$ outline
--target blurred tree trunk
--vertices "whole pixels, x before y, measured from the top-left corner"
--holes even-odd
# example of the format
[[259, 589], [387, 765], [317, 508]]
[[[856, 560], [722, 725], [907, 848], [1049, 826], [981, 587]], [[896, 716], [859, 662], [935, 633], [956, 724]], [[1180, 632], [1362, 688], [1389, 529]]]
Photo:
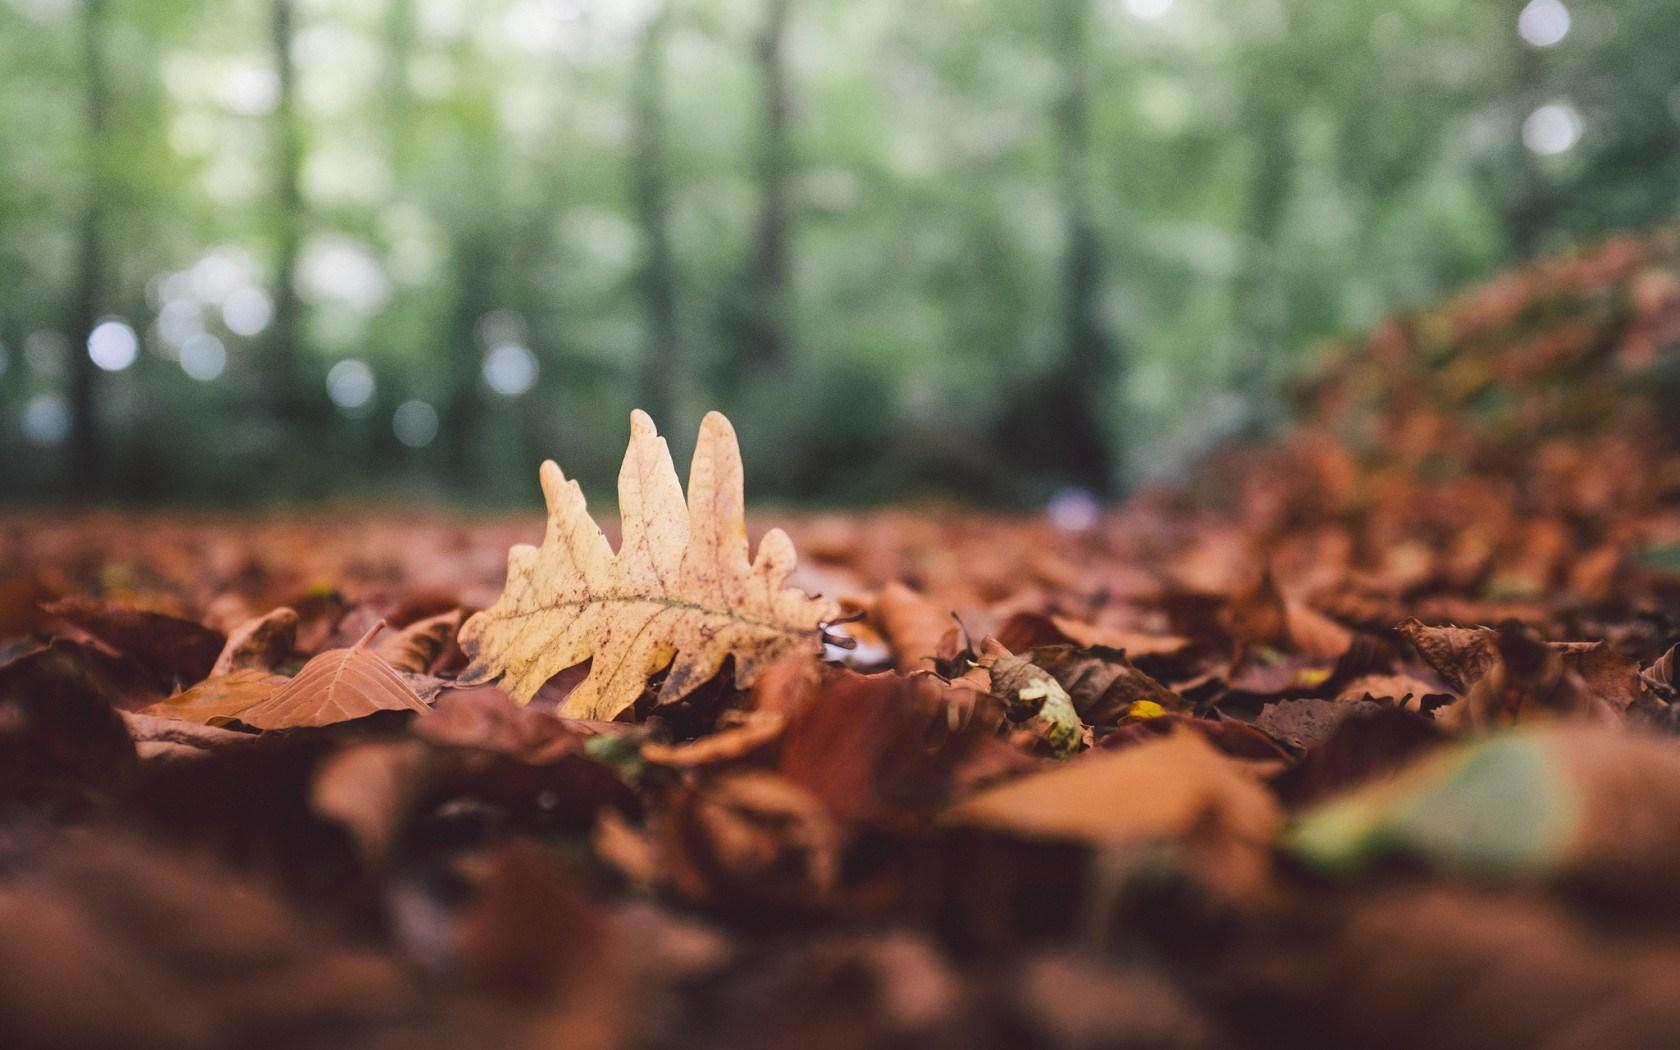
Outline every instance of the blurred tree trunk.
[[1116, 395], [1120, 352], [1102, 317], [1102, 260], [1090, 180], [1091, 153], [1090, 110], [1090, 0], [1057, 0], [1052, 15], [1052, 47], [1060, 64], [1061, 90], [1053, 120], [1058, 170], [1058, 188], [1064, 233], [1062, 272], [1063, 351], [1049, 378], [1048, 403], [1041, 408], [1054, 419], [1058, 436], [1054, 444], [1064, 475], [1098, 493], [1108, 493], [1114, 486], [1112, 437], [1101, 423]]
[[[742, 372], [776, 370], [785, 365], [790, 355], [789, 249], [788, 186], [791, 150], [790, 139], [791, 110], [786, 59], [786, 40], [791, 0], [767, 0], [763, 22], [756, 44], [763, 121], [757, 160], [759, 207], [745, 290], [740, 346], [734, 358]], [[733, 375], [730, 380], [737, 383], [746, 376]]]
[[270, 394], [284, 422], [301, 423], [314, 403], [305, 387], [300, 340], [301, 306], [296, 288], [296, 274], [301, 243], [303, 203], [300, 185], [301, 134], [296, 105], [296, 65], [294, 53], [294, 0], [271, 0], [270, 40], [271, 54], [277, 76], [277, 96], [273, 119], [276, 208], [275, 213], [275, 261], [274, 312], [270, 330], [269, 353]]
[[1279, 260], [1279, 242], [1293, 192], [1297, 159], [1289, 112], [1278, 100], [1267, 100], [1255, 107], [1247, 121], [1255, 156], [1243, 220], [1241, 255], [1233, 289], [1237, 320], [1237, 357], [1232, 377], [1234, 390], [1247, 399], [1256, 422], [1264, 423], [1273, 401], [1276, 360], [1287, 330], [1287, 307]]
[[463, 493], [477, 488], [481, 477], [476, 459], [478, 440], [485, 411], [479, 383], [485, 357], [479, 341], [479, 322], [496, 307], [494, 278], [498, 259], [498, 241], [487, 229], [473, 225], [470, 217], [462, 219], [469, 226], [457, 233], [452, 244], [456, 296], [450, 324], [448, 402], [441, 414], [451, 485]]
[[73, 486], [83, 497], [95, 491], [100, 477], [102, 452], [98, 418], [98, 372], [88, 352], [87, 340], [100, 315], [106, 267], [105, 206], [109, 188], [109, 167], [105, 143], [109, 118], [110, 100], [104, 58], [107, 9], [106, 0], [84, 0], [80, 23], [83, 59], [86, 185], [78, 227], [77, 281], [69, 319], [70, 356], [71, 462]]
[[676, 269], [669, 227], [669, 190], [667, 180], [665, 89], [665, 42], [671, 15], [669, 3], [660, 3], [646, 20], [638, 47], [633, 81], [634, 122], [632, 169], [636, 209], [642, 229], [643, 257], [639, 280], [645, 304], [647, 344], [641, 364], [639, 397], [642, 407], [663, 425], [672, 426], [676, 373], [681, 361]]

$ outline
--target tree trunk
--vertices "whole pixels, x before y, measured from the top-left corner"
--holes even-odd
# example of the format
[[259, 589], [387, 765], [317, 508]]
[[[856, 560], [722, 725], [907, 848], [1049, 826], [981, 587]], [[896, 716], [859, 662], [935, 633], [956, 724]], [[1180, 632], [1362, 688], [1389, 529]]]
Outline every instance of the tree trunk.
[[72, 481], [78, 495], [92, 495], [100, 480], [102, 451], [97, 414], [99, 375], [86, 346], [101, 311], [106, 264], [105, 209], [109, 175], [105, 147], [110, 101], [103, 54], [107, 7], [105, 0], [83, 0], [81, 23], [84, 71], [85, 159], [88, 176], [78, 227], [78, 278], [69, 317], [70, 357], [71, 459]]
[[790, 357], [789, 316], [788, 180], [791, 166], [790, 126], [791, 114], [786, 56], [786, 34], [792, 0], [766, 0], [765, 17], [757, 42], [763, 125], [757, 162], [760, 202], [748, 274], [742, 330], [743, 343], [736, 358], [749, 370], [762, 371], [782, 368]]
[[313, 402], [305, 388], [301, 347], [301, 306], [295, 286], [302, 233], [303, 203], [300, 185], [301, 137], [296, 105], [296, 64], [293, 52], [294, 35], [293, 0], [271, 0], [271, 53], [277, 75], [278, 92], [273, 120], [276, 208], [274, 312], [270, 330], [268, 367], [272, 396], [284, 423], [301, 425]]
[[1063, 353], [1050, 378], [1046, 411], [1055, 415], [1061, 434], [1056, 446], [1064, 475], [1101, 494], [1112, 490], [1114, 481], [1112, 439], [1100, 422], [1115, 391], [1119, 368], [1118, 349], [1101, 315], [1102, 261], [1091, 190], [1089, 26], [1091, 16], [1089, 0], [1058, 0], [1054, 10], [1052, 42], [1061, 63], [1062, 88], [1053, 121], [1059, 172], [1059, 193], [1064, 233], [1062, 276]]
[[[450, 325], [448, 402], [443, 412], [445, 444], [452, 485], [463, 492], [478, 489], [482, 473], [476, 461], [478, 437], [485, 409], [479, 388], [484, 356], [479, 344], [478, 324], [494, 307], [494, 277], [498, 251], [495, 237], [480, 228], [468, 228], [457, 233], [453, 245], [456, 296]], [[471, 224], [470, 216], [462, 221]]]
[[670, 19], [669, 4], [661, 3], [647, 19], [639, 45], [634, 80], [634, 126], [633, 180], [636, 207], [643, 234], [644, 253], [639, 278], [646, 314], [646, 339], [639, 386], [640, 405], [663, 425], [671, 425], [677, 369], [681, 362], [676, 269], [669, 227], [669, 194], [665, 148], [665, 39]]
[[1287, 313], [1278, 261], [1278, 242], [1293, 192], [1297, 159], [1287, 111], [1274, 101], [1267, 101], [1250, 114], [1249, 124], [1255, 157], [1243, 224], [1241, 254], [1234, 290], [1237, 344], [1232, 379], [1234, 389], [1248, 400], [1257, 423], [1269, 418], [1277, 358], [1287, 329]]

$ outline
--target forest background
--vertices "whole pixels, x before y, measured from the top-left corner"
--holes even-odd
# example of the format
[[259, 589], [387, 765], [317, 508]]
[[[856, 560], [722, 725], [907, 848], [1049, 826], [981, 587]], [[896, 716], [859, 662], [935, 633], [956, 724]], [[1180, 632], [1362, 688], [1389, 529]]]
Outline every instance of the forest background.
[[1680, 219], [1680, 2], [1598, 0], [916, 0], [0, 0], [0, 501], [240, 503], [375, 497], [494, 506], [535, 500], [535, 462], [554, 456], [596, 493], [609, 490], [631, 406], [650, 409], [683, 458], [701, 412], [720, 407], [737, 423], [755, 498], [829, 504], [932, 498], [1019, 505], [1171, 478], [1212, 442], [1277, 426], [1290, 380], [1329, 344], [1537, 255]]

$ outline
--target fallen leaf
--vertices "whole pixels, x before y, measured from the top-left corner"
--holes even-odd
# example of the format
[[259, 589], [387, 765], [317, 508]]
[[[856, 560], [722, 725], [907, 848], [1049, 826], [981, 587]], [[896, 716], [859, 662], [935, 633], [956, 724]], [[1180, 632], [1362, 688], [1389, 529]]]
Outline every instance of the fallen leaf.
[[891, 582], [876, 596], [872, 617], [889, 643], [894, 656], [894, 666], [902, 673], [935, 668], [943, 644], [948, 636], [959, 630], [950, 610], [926, 599], [900, 582]]
[[461, 625], [461, 611], [456, 609], [416, 621], [399, 630], [380, 637], [373, 643], [373, 650], [397, 670], [426, 674], [446, 649]]
[[1329, 802], [1305, 814], [1286, 842], [1295, 855], [1326, 871], [1349, 874], [1391, 854], [1417, 857], [1443, 869], [1491, 878], [1543, 875], [1601, 888], [1628, 900], [1640, 896], [1659, 901], [1671, 892], [1672, 872], [1680, 867], [1680, 752], [1667, 740], [1646, 738], [1617, 728], [1574, 725], [1519, 730], [1430, 754], [1393, 778]]
[[1264, 852], [1281, 823], [1281, 811], [1250, 766], [1221, 754], [1200, 735], [1180, 728], [1167, 736], [1116, 751], [1091, 751], [1054, 768], [987, 789], [947, 811], [944, 822], [1030, 839], [1069, 842], [1095, 847], [1166, 841], [1192, 842], [1207, 853], [1217, 876], [1235, 885], [1251, 885], [1263, 878]]
[[1428, 626], [1411, 617], [1397, 625], [1395, 629], [1410, 641], [1427, 663], [1457, 692], [1462, 694], [1492, 666], [1496, 657], [1496, 632], [1488, 627]]
[[517, 546], [510, 551], [507, 589], [496, 604], [468, 619], [459, 638], [472, 663], [460, 678], [468, 684], [500, 677], [510, 693], [527, 702], [554, 673], [593, 657], [591, 672], [567, 698], [562, 711], [571, 716], [613, 718], [636, 701], [651, 674], [671, 663], [659, 696], [661, 702], [677, 701], [716, 673], [727, 656], [734, 655], [735, 681], [745, 688], [777, 658], [799, 650], [818, 651], [822, 624], [838, 615], [837, 605], [782, 586], [794, 568], [795, 554], [786, 534], [774, 529], [761, 540], [756, 561], [749, 561], [744, 517], [742, 467], [733, 428], [720, 413], [709, 413], [703, 421], [690, 472], [686, 507], [667, 446], [646, 414], [637, 410], [618, 484], [623, 538], [616, 555], [587, 512], [581, 490], [550, 460], [540, 470], [550, 518], [543, 547]]
[[184, 691], [141, 710], [144, 714], [202, 724], [232, 719], [274, 695], [290, 682], [286, 677], [253, 668], [246, 668], [206, 679]]
[[367, 646], [382, 624], [373, 627], [352, 648], [326, 651], [310, 660], [285, 686], [265, 700], [239, 713], [238, 720], [257, 729], [286, 729], [304, 726], [320, 726], [362, 717], [384, 710], [404, 710], [426, 713], [430, 710], [395, 671]]
[[651, 764], [681, 769], [717, 765], [738, 760], [765, 750], [780, 738], [786, 719], [777, 711], [756, 711], [748, 713], [742, 722], [724, 727], [701, 739], [675, 745], [647, 742], [641, 746], [641, 757]]
[[1324, 743], [1342, 720], [1351, 716], [1369, 714], [1381, 709], [1380, 705], [1364, 700], [1348, 701], [1302, 698], [1284, 700], [1266, 704], [1254, 723], [1256, 727], [1299, 751]]
[[177, 682], [195, 682], [208, 675], [226, 641], [221, 634], [192, 621], [124, 605], [77, 598], [63, 598], [43, 606], [47, 612], [73, 624], [118, 652], [138, 662], [156, 677], [160, 685], [168, 687]]
[[259, 617], [246, 620], [229, 632], [226, 643], [210, 671], [210, 677], [227, 675], [235, 671], [252, 670], [272, 672], [288, 658], [296, 641], [299, 617], [295, 610], [282, 606]]
[[1165, 711], [1185, 711], [1189, 706], [1180, 696], [1134, 666], [1123, 651], [1101, 647], [1079, 648], [1063, 645], [1034, 648], [1027, 655], [1032, 663], [1053, 675], [1068, 693], [1081, 718], [1093, 725], [1112, 723], [1125, 716], [1136, 702], [1152, 703]]
[[1011, 653], [989, 637], [982, 645], [981, 664], [991, 675], [991, 692], [1004, 701], [1006, 714], [1012, 722], [1029, 723], [1050, 754], [1060, 757], [1076, 753], [1082, 742], [1082, 723], [1071, 698], [1053, 674], [1029, 661]]

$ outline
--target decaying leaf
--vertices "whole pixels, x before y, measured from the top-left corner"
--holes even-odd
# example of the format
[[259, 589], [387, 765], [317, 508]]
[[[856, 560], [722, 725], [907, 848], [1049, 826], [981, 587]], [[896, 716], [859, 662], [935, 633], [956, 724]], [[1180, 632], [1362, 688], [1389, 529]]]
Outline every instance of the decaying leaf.
[[381, 621], [349, 649], [329, 650], [310, 660], [289, 683], [267, 699], [238, 713], [238, 720], [259, 729], [280, 729], [325, 725], [367, 716], [381, 710], [406, 710], [425, 713], [430, 709], [385, 661], [366, 647], [383, 625]]
[[981, 664], [990, 672], [992, 693], [1004, 701], [1007, 716], [1014, 722], [1029, 722], [1051, 754], [1064, 757], [1077, 751], [1081, 743], [1082, 723], [1069, 694], [1051, 673], [1028, 660], [1011, 654], [993, 639], [988, 638], [982, 645]]
[[1427, 662], [1456, 692], [1463, 693], [1486, 672], [1496, 659], [1496, 632], [1488, 627], [1428, 626], [1413, 617], [1397, 625], [1396, 630], [1409, 640]]
[[796, 563], [792, 544], [779, 529], [765, 534], [754, 562], [748, 559], [741, 460], [733, 428], [719, 412], [704, 418], [691, 467], [686, 506], [665, 441], [645, 412], [632, 414], [631, 438], [618, 480], [623, 539], [616, 554], [588, 513], [580, 488], [551, 461], [543, 463], [540, 479], [550, 515], [543, 546], [512, 548], [506, 589], [497, 604], [467, 620], [459, 638], [472, 663], [460, 680], [477, 683], [498, 677], [513, 696], [528, 701], [554, 673], [592, 657], [590, 674], [568, 697], [562, 711], [576, 717], [612, 718], [634, 703], [652, 674], [672, 663], [659, 695], [662, 703], [680, 699], [718, 671], [728, 655], [735, 659], [735, 681], [746, 687], [777, 658], [799, 650], [817, 651], [823, 623], [837, 615], [838, 606], [784, 586]]

